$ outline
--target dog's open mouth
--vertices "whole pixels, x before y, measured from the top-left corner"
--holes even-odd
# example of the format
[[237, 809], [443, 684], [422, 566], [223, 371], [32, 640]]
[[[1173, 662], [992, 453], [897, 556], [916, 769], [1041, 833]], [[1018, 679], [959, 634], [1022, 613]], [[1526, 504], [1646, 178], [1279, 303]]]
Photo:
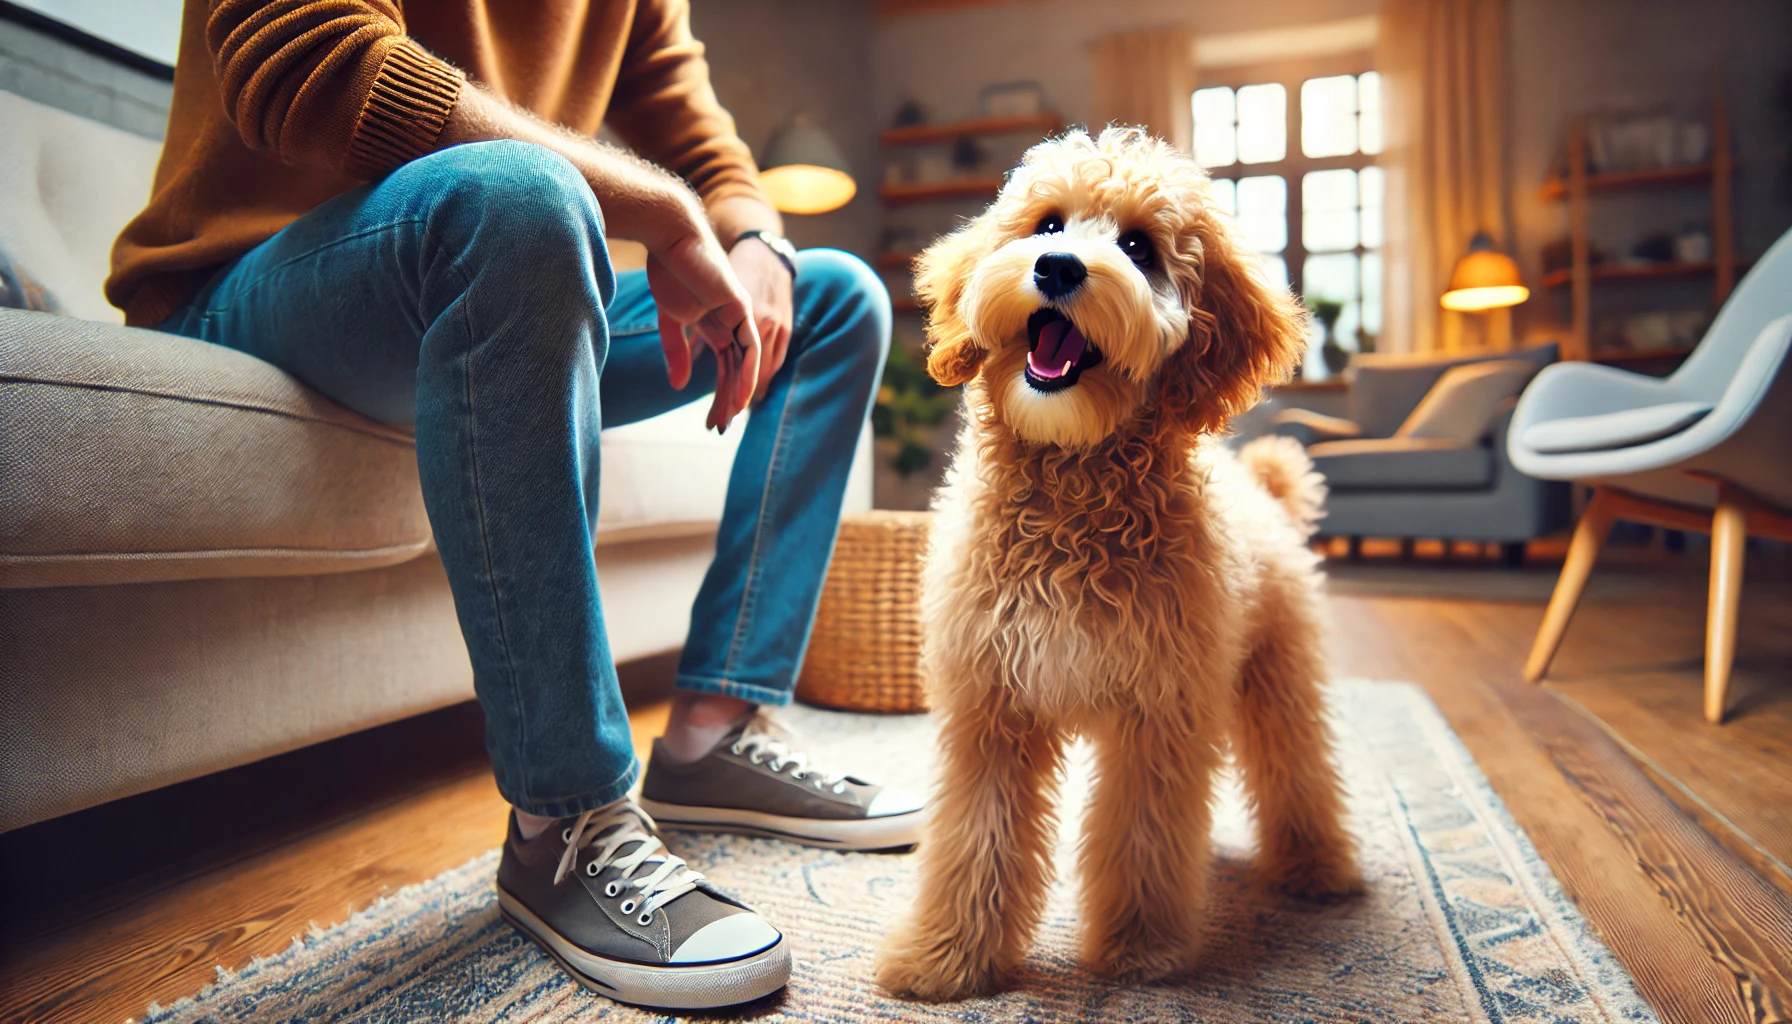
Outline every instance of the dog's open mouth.
[[1052, 308], [1040, 308], [1028, 318], [1027, 326], [1030, 349], [1024, 374], [1027, 383], [1036, 390], [1046, 392], [1061, 390], [1076, 384], [1082, 372], [1099, 364], [1103, 358], [1101, 353], [1070, 320]]

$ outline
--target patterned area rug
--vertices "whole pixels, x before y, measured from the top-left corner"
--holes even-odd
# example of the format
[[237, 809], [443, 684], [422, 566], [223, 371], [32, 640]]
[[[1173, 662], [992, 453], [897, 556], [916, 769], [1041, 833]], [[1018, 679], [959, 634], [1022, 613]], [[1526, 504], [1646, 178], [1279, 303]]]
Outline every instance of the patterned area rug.
[[[1071, 841], [1090, 770], [1081, 750], [1070, 768], [1058, 883], [1038, 943], [1017, 988], [1000, 996], [941, 1007], [893, 1000], [871, 983], [874, 943], [912, 898], [914, 862], [910, 855], [850, 855], [740, 837], [673, 837], [674, 848], [720, 883], [755, 904], [796, 941], [794, 978], [787, 991], [722, 1017], [777, 1021], [1200, 1021], [1204, 1022], [1655, 1021], [1624, 971], [1574, 908], [1429, 700], [1412, 685], [1347, 681], [1332, 688], [1333, 713], [1370, 891], [1363, 900], [1337, 907], [1314, 907], [1263, 894], [1251, 884], [1249, 818], [1236, 787], [1227, 785], [1218, 816], [1212, 959], [1185, 979], [1146, 986], [1118, 986], [1089, 977], [1074, 961], [1076, 926]], [[666, 1020], [586, 993], [499, 918], [492, 888], [495, 852], [388, 898], [341, 925], [315, 934], [168, 1009], [150, 1008], [153, 1022], [541, 1022]], [[796, 707], [787, 714], [819, 754], [906, 787], [926, 786], [934, 727], [927, 717], [856, 716]]]

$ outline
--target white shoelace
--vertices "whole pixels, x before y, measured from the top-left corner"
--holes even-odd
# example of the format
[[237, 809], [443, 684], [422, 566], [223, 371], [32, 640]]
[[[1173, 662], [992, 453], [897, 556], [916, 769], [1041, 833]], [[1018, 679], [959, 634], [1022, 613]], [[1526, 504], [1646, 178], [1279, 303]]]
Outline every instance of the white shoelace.
[[[705, 876], [687, 866], [686, 861], [670, 853], [653, 831], [652, 819], [630, 802], [586, 812], [561, 834], [566, 846], [555, 872], [554, 883], [559, 884], [576, 866], [579, 851], [593, 847], [596, 851], [585, 865], [586, 874], [595, 877], [607, 867], [614, 866], [622, 876], [607, 883], [605, 895], [614, 897], [630, 886], [639, 892], [621, 904], [623, 914], [634, 914], [639, 905], [638, 925], [650, 924], [654, 911], [694, 889]], [[653, 868], [639, 878], [634, 877], [637, 870], [652, 863]], [[621, 848], [632, 843], [637, 844], [631, 852], [619, 856]]]
[[817, 790], [828, 789], [837, 794], [845, 792], [846, 772], [811, 764], [808, 755], [791, 750], [791, 744], [797, 741], [794, 733], [764, 714], [757, 714], [751, 719], [740, 739], [730, 746], [731, 753], [746, 756], [754, 765], [769, 761], [773, 773], [781, 772], [787, 764], [792, 767], [792, 778], [800, 782], [809, 779]]

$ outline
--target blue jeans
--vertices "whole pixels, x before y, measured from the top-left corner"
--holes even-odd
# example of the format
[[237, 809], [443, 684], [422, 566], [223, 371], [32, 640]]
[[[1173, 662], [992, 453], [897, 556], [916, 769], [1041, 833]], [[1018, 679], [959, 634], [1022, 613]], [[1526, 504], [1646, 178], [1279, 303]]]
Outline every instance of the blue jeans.
[[[451, 148], [406, 164], [381, 181], [330, 199], [225, 269], [161, 329], [240, 350], [275, 364], [352, 409], [379, 420], [414, 423], [423, 495], [469, 651], [499, 791], [527, 813], [566, 817], [611, 802], [629, 791], [638, 770], [605, 630], [592, 554], [599, 483], [599, 433], [706, 397], [715, 385], [715, 362], [705, 353], [685, 391], [671, 389], [660, 349], [654, 303], [643, 272], [616, 273], [610, 265], [598, 203], [571, 163], [545, 149], [522, 143], [492, 142]], [[678, 686], [780, 706], [790, 700], [833, 546], [852, 456], [879, 381], [890, 330], [889, 298], [876, 274], [844, 252], [812, 250], [799, 254], [790, 355], [749, 418], [731, 474], [713, 562], [695, 601]]]

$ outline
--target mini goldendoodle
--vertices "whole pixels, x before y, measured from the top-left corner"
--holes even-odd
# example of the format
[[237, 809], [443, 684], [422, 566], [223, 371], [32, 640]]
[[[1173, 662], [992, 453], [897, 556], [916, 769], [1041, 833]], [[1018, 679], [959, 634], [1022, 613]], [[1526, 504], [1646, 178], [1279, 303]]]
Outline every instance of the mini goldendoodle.
[[922, 849], [917, 905], [883, 951], [878, 979], [889, 990], [926, 999], [953, 999], [998, 989], [1028, 951], [1051, 882], [1055, 791], [1067, 740], [1078, 734], [1094, 741], [1097, 773], [1081, 842], [1083, 960], [1100, 972], [1140, 981], [1186, 969], [1199, 952], [1208, 890], [1211, 798], [1230, 745], [1259, 823], [1258, 873], [1286, 893], [1325, 900], [1361, 890], [1319, 691], [1325, 676], [1316, 559], [1307, 546], [1324, 488], [1297, 444], [1259, 440], [1234, 457], [1216, 435], [1296, 366], [1304, 348], [1305, 317], [1286, 289], [1270, 285], [1211, 200], [1208, 176], [1187, 156], [1137, 130], [1108, 128], [1095, 139], [1079, 130], [1032, 148], [987, 212], [932, 247], [921, 257], [917, 289], [930, 310], [928, 370], [944, 384], [966, 384], [966, 423], [952, 469], [936, 500], [936, 528], [925, 576], [923, 662], [933, 706], [942, 721], [940, 786]]

